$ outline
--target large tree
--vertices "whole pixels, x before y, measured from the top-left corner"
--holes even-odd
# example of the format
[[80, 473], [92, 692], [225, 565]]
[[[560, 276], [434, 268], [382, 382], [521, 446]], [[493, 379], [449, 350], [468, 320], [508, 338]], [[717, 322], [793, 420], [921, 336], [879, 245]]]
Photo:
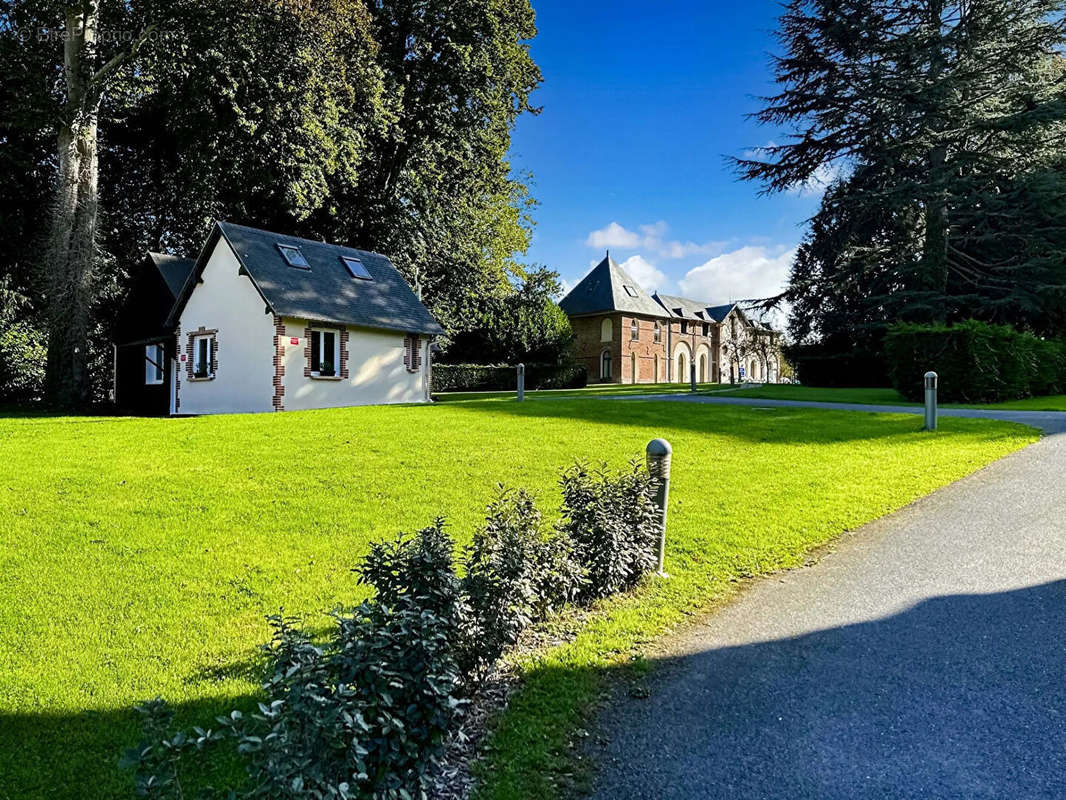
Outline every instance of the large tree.
[[[24, 242], [48, 241], [41, 287], [30, 295], [49, 327], [49, 389], [54, 400], [70, 406], [88, 398], [90, 342], [106, 338], [94, 324], [93, 310], [102, 292], [145, 247], [181, 253], [195, 252], [214, 217], [381, 250], [390, 254], [452, 331], [471, 326], [483, 300], [510, 294], [523, 269], [513, 259], [528, 246], [530, 199], [507, 161], [511, 130], [541, 78], [525, 43], [536, 32], [529, 0], [380, 0], [133, 0], [0, 0], [0, 93], [19, 114], [0, 120], [5, 150], [0, 158], [0, 191], [54, 184], [53, 200], [24, 193], [37, 207], [2, 223]], [[0, 275], [17, 272], [15, 250], [0, 249]], [[43, 208], [50, 212], [50, 225], [41, 226]]]
[[[828, 174], [837, 176], [797, 261], [789, 294], [794, 303], [813, 305], [826, 315], [843, 314], [863, 325], [900, 317], [931, 320], [988, 311], [995, 303], [1021, 302], [1015, 287], [1036, 265], [998, 240], [999, 256], [990, 257], [989, 238], [975, 232], [1030, 227], [1023, 205], [1003, 200], [1024, 191], [1030, 173], [1045, 169], [1062, 152], [1065, 82], [1059, 52], [1066, 40], [1062, 1], [1051, 0], [792, 0], [783, 14], [778, 35], [783, 53], [775, 58], [776, 79], [781, 88], [756, 116], [762, 122], [791, 129], [788, 141], [737, 162], [744, 178], [762, 182], [767, 192], [783, 191]], [[1064, 281], [1045, 270], [1043, 278]]]

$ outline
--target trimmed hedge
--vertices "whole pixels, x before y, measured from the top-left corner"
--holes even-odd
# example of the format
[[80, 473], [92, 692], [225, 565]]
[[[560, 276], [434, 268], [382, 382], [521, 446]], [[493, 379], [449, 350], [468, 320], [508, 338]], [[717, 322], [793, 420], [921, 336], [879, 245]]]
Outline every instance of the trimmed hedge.
[[[516, 367], [507, 365], [443, 364], [434, 364], [432, 370], [432, 392], [470, 391], [498, 391], [515, 390], [517, 385]], [[529, 390], [582, 388], [588, 384], [587, 368], [577, 365], [543, 365], [531, 364], [526, 366], [525, 388]]]
[[951, 326], [900, 323], [890, 329], [885, 341], [885, 351], [894, 387], [909, 400], [923, 399], [925, 371], [933, 370], [939, 375], [939, 399], [944, 402], [989, 403], [1066, 391], [1066, 347], [1062, 342], [1041, 339], [1030, 333], [1018, 331], [1009, 326], [997, 326], [971, 320]]
[[889, 381], [883, 353], [864, 349], [852, 349], [845, 352], [836, 352], [818, 344], [812, 345], [798, 345], [785, 348], [785, 356], [794, 367], [797, 379], [802, 385], [827, 387], [882, 387]]

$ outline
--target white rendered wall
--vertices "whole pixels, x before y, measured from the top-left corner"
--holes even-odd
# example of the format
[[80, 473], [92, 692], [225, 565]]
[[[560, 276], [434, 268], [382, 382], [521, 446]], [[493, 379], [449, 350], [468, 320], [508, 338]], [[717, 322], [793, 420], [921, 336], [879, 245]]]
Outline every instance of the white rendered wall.
[[265, 312], [265, 303], [247, 276], [239, 275], [240, 264], [224, 238], [220, 237], [203, 272], [203, 282], [195, 287], [181, 316], [179, 347], [188, 360], [193, 357], [187, 352], [188, 334], [200, 328], [217, 329], [218, 369], [212, 380], [189, 380], [186, 362], [179, 362], [179, 414], [198, 414], [256, 412], [272, 411], [273, 384], [274, 330], [273, 316]]
[[361, 328], [348, 326], [347, 363], [348, 379], [338, 379], [306, 377], [306, 327], [315, 325], [304, 320], [285, 318], [285, 334], [281, 342], [284, 347], [284, 410], [292, 410], [378, 404], [427, 402], [430, 396], [429, 375], [429, 338], [420, 336], [421, 366], [417, 372], [409, 372], [404, 362], [404, 333]]

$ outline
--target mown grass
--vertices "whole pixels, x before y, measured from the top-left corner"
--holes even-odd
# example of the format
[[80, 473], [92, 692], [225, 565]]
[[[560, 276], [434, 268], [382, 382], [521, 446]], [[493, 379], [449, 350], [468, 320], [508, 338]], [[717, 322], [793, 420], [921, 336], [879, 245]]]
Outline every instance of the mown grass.
[[492, 400], [422, 407], [387, 407], [171, 420], [63, 418], [0, 418], [0, 792], [0, 799], [129, 797], [130, 781], [115, 765], [121, 750], [137, 740], [138, 727], [132, 704], [160, 694], [177, 706], [182, 723], [206, 722], [233, 704], [249, 706], [255, 698], [256, 647], [269, 636], [263, 616], [283, 608], [325, 624], [321, 613], [365, 596], [349, 571], [372, 541], [421, 526], [445, 513], [458, 543], [466, 543], [498, 481], [529, 487], [553, 510], [558, 469], [576, 458], [604, 459], [619, 467], [656, 435], [670, 439], [675, 449], [667, 569], [672, 577], [606, 606], [574, 641], [524, 663], [528, 680], [495, 730], [483, 794], [493, 798], [546, 797], [567, 765], [566, 742], [602, 686], [602, 670], [627, 661], [641, 644], [724, 592], [729, 578], [795, 564], [810, 547], [899, 506], [1035, 439], [1027, 427], [945, 418], [938, 434], [922, 434], [914, 417], [786, 409], [770, 410], [633, 401], [564, 400], [524, 404]]
[[[888, 405], [919, 405], [908, 401], [893, 388], [832, 388], [795, 385], [767, 385], [727, 392], [729, 396], [772, 399]], [[1066, 411], [1066, 395], [1050, 395], [990, 404], [943, 404], [943, 407], [967, 408], [1000, 410]]]

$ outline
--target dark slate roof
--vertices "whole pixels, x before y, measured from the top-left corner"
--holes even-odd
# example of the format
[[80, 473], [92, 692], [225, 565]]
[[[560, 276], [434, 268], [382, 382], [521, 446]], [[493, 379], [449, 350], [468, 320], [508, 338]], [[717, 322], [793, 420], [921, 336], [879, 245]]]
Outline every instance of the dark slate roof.
[[[443, 329], [417, 297], [389, 259], [378, 253], [284, 235], [226, 222], [217, 222], [197, 261], [195, 273], [186, 284], [169, 320], [172, 325], [176, 322], [220, 237], [227, 241], [270, 310], [279, 315], [319, 321], [424, 334], [441, 334]], [[297, 246], [310, 266], [309, 270], [289, 266], [278, 249], [278, 244]], [[340, 256], [358, 257], [374, 280], [353, 279]]]
[[653, 316], [662, 316], [662, 310], [650, 296], [608, 255], [581, 280], [560, 302], [560, 306], [565, 313], [571, 316], [617, 311]]
[[720, 305], [707, 308], [707, 311], [716, 322], [722, 322], [737, 305], [738, 304], [732, 303]]
[[655, 293], [654, 298], [670, 316], [721, 323], [738, 304], [733, 303], [715, 306], [710, 306], [705, 303], [677, 296], [666, 295]]
[[173, 297], [177, 298], [196, 264], [196, 259], [149, 252], [149, 258], [163, 278]]

